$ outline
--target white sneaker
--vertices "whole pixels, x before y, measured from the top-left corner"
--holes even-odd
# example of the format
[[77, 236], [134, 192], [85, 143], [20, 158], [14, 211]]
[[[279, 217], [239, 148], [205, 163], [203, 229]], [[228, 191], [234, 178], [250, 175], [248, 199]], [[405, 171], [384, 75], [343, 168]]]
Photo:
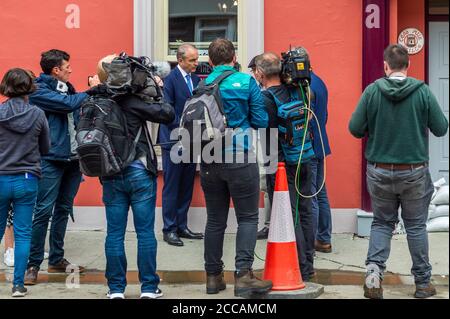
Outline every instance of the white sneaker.
[[8, 248], [4, 254], [4, 262], [6, 266], [10, 267], [14, 267], [14, 249], [12, 248]]
[[125, 295], [122, 293], [112, 293], [112, 295], [109, 291], [107, 294], [107, 298], [110, 299], [125, 299]]
[[157, 299], [162, 297], [163, 295], [162, 291], [160, 289], [156, 289], [156, 291], [149, 293], [141, 293], [140, 299]]

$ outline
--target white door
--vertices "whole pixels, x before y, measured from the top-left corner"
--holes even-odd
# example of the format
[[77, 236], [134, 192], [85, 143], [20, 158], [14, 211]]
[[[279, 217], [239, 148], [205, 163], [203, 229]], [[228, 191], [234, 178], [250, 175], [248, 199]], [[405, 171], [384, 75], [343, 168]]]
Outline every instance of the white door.
[[[449, 117], [449, 22], [430, 22], [430, 36], [429, 75], [430, 87], [437, 98], [448, 120]], [[449, 184], [449, 134], [444, 138], [437, 138], [430, 134], [430, 169], [434, 181], [444, 177]]]

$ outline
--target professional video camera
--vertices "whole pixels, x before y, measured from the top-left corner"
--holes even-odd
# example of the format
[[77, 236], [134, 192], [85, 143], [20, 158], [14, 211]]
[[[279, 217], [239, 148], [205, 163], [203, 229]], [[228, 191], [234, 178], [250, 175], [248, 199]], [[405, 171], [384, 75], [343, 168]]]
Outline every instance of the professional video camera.
[[282, 78], [285, 84], [290, 85], [306, 87], [310, 85], [311, 81], [311, 67], [309, 58], [307, 52], [303, 49], [297, 48], [295, 49], [291, 49], [287, 52], [281, 54], [282, 56], [282, 73], [281, 71]]

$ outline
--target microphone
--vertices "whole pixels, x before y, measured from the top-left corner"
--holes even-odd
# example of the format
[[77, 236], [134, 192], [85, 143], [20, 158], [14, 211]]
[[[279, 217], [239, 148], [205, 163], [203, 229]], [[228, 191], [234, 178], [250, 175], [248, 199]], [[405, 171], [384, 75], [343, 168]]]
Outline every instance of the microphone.
[[168, 62], [158, 61], [157, 61], [152, 63], [154, 67], [155, 71], [155, 75], [156, 75], [162, 79], [166, 78], [170, 73], [171, 71], [171, 67], [169, 63]]

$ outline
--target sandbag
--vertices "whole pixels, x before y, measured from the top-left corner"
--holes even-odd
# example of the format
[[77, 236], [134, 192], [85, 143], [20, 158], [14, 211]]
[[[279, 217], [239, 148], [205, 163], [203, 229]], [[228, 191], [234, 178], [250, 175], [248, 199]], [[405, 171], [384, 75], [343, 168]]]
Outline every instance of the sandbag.
[[433, 197], [431, 203], [433, 205], [449, 205], [449, 186], [447, 185], [439, 188], [439, 189]]
[[449, 217], [439, 217], [429, 221], [427, 224], [427, 231], [430, 232], [449, 232]]
[[449, 217], [449, 206], [447, 205], [441, 205], [439, 206], [435, 206], [435, 209], [432, 211], [430, 212], [429, 210], [429, 220], [441, 217]]

